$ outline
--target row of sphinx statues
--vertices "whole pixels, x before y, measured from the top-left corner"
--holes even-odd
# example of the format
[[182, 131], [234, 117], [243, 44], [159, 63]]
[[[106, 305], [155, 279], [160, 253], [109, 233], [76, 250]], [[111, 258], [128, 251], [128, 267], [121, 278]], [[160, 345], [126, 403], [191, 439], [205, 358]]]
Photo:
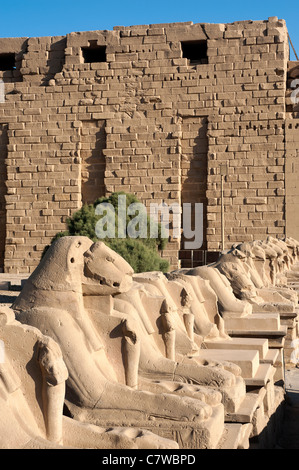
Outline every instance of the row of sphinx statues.
[[216, 263], [191, 269], [181, 269], [165, 274], [158, 272], [136, 274], [125, 260], [100, 241], [95, 243], [86, 237], [73, 236], [56, 240], [24, 285], [13, 305], [0, 308], [0, 337], [4, 350], [3, 359], [0, 363], [0, 448], [66, 448], [139, 449], [218, 448], [224, 432], [226, 412], [235, 408], [242, 397], [246, 396], [246, 386], [238, 365], [232, 362], [202, 360], [199, 353], [207, 341], [231, 341], [225, 329], [225, 318], [251, 315], [253, 311], [274, 310], [278, 304], [296, 306], [298, 302], [297, 292], [288, 286], [288, 279], [297, 280], [296, 264], [299, 258], [299, 243], [292, 238], [266, 240], [239, 244], [222, 253]]

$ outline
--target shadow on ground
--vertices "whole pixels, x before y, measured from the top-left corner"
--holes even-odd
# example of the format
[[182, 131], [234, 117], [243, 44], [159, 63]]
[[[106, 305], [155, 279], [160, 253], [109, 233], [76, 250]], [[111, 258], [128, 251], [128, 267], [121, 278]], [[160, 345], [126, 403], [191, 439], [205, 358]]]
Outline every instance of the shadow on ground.
[[284, 416], [284, 420], [282, 428], [282, 433], [279, 439], [278, 444], [278, 448], [283, 449], [299, 449], [299, 368], [294, 368], [294, 369], [286, 371], [286, 378], [285, 382], [286, 392], [286, 400]]

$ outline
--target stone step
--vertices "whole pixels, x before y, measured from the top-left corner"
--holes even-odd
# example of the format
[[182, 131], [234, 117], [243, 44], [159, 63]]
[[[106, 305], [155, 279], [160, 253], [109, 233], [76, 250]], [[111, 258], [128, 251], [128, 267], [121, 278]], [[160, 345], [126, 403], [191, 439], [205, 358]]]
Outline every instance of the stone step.
[[222, 438], [218, 444], [217, 449], [224, 450], [228, 450], [245, 449], [249, 449], [249, 438], [252, 431], [252, 424], [243, 424], [245, 425], [240, 424], [226, 423]]
[[232, 337], [228, 339], [204, 340], [204, 346], [210, 349], [217, 349], [248, 350], [258, 350], [259, 354], [260, 361], [266, 357], [269, 350], [268, 340], [265, 338], [244, 338]]
[[21, 290], [28, 278], [28, 275], [22, 275], [12, 274], [0, 273], [0, 290], [6, 291], [15, 290]]
[[21, 280], [28, 279], [29, 275], [27, 274], [16, 274], [4, 273], [0, 273], [0, 281], [17, 281]]
[[225, 330], [230, 331], [235, 330], [242, 331], [246, 330], [255, 331], [260, 331], [279, 330], [281, 325], [280, 324], [280, 318], [278, 313], [255, 313], [242, 317], [233, 317], [224, 319]]
[[6, 291], [9, 290], [10, 286], [10, 282], [2, 280], [0, 280], [0, 290]]
[[253, 427], [254, 426], [250, 423], [247, 423], [242, 426], [239, 444], [238, 447], [238, 449], [242, 450], [249, 449], [250, 445], [250, 439]]
[[293, 327], [298, 321], [299, 316], [298, 311], [296, 308], [294, 312], [287, 313], [287, 312], [280, 314], [280, 318], [281, 322], [282, 325], [286, 325], [289, 327]]
[[266, 392], [264, 388], [261, 388], [260, 391], [263, 392], [258, 394], [254, 393], [246, 393], [245, 397], [237, 410], [233, 413], [226, 412], [225, 417], [225, 422], [235, 422], [244, 424], [245, 423], [251, 423], [255, 412], [257, 408], [262, 402], [264, 398]]
[[78, 419], [81, 421], [104, 428], [120, 427], [118, 423], [122, 422], [121, 427], [133, 427], [146, 430], [167, 438], [177, 440], [180, 449], [216, 449], [222, 438], [225, 428], [223, 404], [212, 406], [212, 414], [208, 418], [196, 423], [185, 421], [166, 419], [158, 417], [154, 419], [147, 419], [144, 412], [140, 409], [132, 410], [125, 410], [102, 408], [93, 408], [90, 414], [90, 409], [80, 407], [65, 399], [65, 405], [73, 419]]
[[259, 358], [259, 352], [256, 350], [238, 350], [212, 349], [200, 349], [196, 355], [198, 357], [203, 360], [210, 361], [214, 361], [223, 362], [221, 361], [231, 362], [239, 366], [241, 370], [241, 375], [244, 379], [247, 378], [253, 378], [256, 374], [258, 370], [260, 365]]
[[298, 318], [299, 314], [298, 308], [296, 307], [294, 311], [290, 312], [282, 312], [280, 313], [280, 317], [281, 319]]
[[287, 303], [280, 302], [274, 302], [272, 303], [265, 303], [265, 305], [263, 305], [253, 304], [253, 313], [278, 313], [291, 312], [295, 312], [295, 307], [291, 302]]
[[264, 338], [268, 339], [269, 344], [269, 348], [282, 348], [285, 342], [285, 338], [287, 334], [287, 326], [282, 325], [279, 330], [266, 331], [262, 330], [258, 331], [254, 330], [236, 330], [238, 329], [231, 330], [227, 330], [226, 333], [232, 337], [247, 338]]
[[265, 357], [264, 357], [260, 359], [260, 363], [265, 363], [273, 365], [275, 365], [276, 362], [279, 356], [279, 350], [275, 349], [269, 349]]
[[[284, 321], [291, 320], [296, 320], [298, 317], [298, 310], [295, 308], [292, 312], [289, 308], [289, 311], [277, 312], [279, 315], [281, 323]], [[272, 312], [263, 312], [259, 311], [254, 313], [261, 314], [274, 313]]]
[[266, 364], [260, 364], [258, 369], [254, 377], [250, 378], [244, 378], [246, 386], [252, 386], [261, 387], [265, 386], [270, 379], [273, 375], [275, 368], [270, 364], [264, 363]]

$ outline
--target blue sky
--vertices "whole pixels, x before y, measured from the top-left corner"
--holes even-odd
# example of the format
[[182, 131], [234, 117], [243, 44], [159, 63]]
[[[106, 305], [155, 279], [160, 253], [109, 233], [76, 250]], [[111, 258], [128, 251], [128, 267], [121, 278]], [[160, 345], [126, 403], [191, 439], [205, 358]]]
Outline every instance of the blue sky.
[[[80, 31], [113, 29], [113, 26], [176, 22], [184, 21], [218, 23], [226, 23], [243, 20], [264, 20], [271, 16], [276, 16], [286, 20], [291, 39], [299, 57], [299, 11], [298, 0], [291, 1], [271, 0], [228, 1], [212, 0], [149, 0], [145, 2], [141, 0], [54, 0], [47, 1], [38, 0], [0, 0], [0, 37], [26, 37], [64, 35], [71, 32]], [[291, 60], [295, 59], [292, 51]]]

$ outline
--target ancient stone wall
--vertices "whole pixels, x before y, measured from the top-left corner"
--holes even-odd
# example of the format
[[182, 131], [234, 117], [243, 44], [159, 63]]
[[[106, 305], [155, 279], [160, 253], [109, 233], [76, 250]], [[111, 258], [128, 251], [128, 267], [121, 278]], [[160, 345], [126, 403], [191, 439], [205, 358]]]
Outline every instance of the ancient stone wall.
[[5, 243], [6, 233], [6, 203], [5, 199], [6, 193], [6, 187], [5, 183], [7, 178], [6, 177], [6, 168], [5, 161], [7, 153], [7, 145], [8, 141], [7, 136], [7, 126], [0, 123], [0, 266], [3, 266], [4, 262]]
[[299, 191], [298, 182], [299, 160], [299, 119], [286, 119], [286, 172], [285, 176], [286, 178], [286, 230], [289, 236], [296, 236], [299, 231], [299, 222], [298, 205]]
[[286, 153], [286, 165], [285, 169], [286, 187], [286, 233], [290, 236], [298, 236], [299, 230], [298, 200], [299, 194], [298, 181], [299, 159], [298, 161], [299, 153], [299, 94], [297, 86], [299, 83], [299, 62], [290, 61], [288, 64], [288, 75], [286, 95], [286, 110], [285, 137], [286, 141], [285, 145]]
[[[95, 31], [69, 34], [65, 37], [0, 39], [0, 77], [5, 83], [5, 102], [0, 104], [0, 125], [7, 129], [7, 148], [0, 147], [1, 160], [6, 162], [6, 216], [5, 253], [3, 267], [6, 272], [30, 273], [38, 263], [43, 249], [57, 232], [65, 229], [65, 220], [84, 203], [116, 191], [134, 193], [147, 207], [151, 202], [173, 204], [204, 202], [204, 242], [202, 248], [211, 251], [221, 249], [220, 164], [229, 163], [224, 186], [225, 221], [225, 239], [228, 247], [234, 242], [285, 234], [285, 126], [287, 67], [289, 52], [285, 21], [272, 18], [266, 21], [247, 21], [230, 24], [202, 24], [184, 23], [115, 27], [113, 31]], [[182, 247], [179, 240], [172, 239], [163, 254], [175, 268]], [[16, 64], [8, 70], [9, 62], [14, 56]]]

